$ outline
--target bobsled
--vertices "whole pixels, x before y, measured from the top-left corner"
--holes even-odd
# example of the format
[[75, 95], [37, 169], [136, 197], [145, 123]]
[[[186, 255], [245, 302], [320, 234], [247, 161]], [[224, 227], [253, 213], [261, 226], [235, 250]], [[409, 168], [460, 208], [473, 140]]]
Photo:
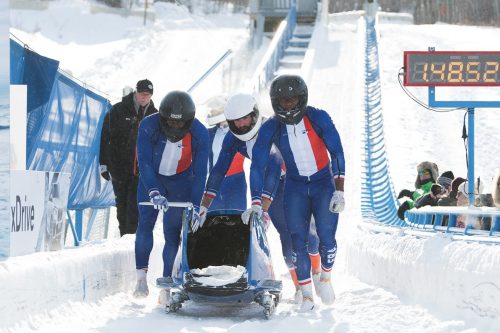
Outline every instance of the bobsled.
[[[266, 319], [271, 317], [280, 301], [282, 293], [282, 281], [276, 280], [272, 264], [271, 254], [266, 235], [263, 222], [256, 214], [252, 214], [248, 225], [244, 224], [241, 218], [242, 210], [220, 210], [208, 212], [204, 226], [193, 233], [190, 223], [193, 209], [191, 204], [186, 204], [183, 215], [183, 223], [179, 248], [174, 264], [171, 278], [157, 278], [157, 287], [165, 289], [170, 293], [169, 301], [165, 309], [167, 313], [178, 311], [186, 301], [215, 304], [226, 304], [230, 303], [243, 304], [257, 303], [261, 305]], [[226, 279], [218, 280], [212, 274], [222, 271], [231, 274]]]

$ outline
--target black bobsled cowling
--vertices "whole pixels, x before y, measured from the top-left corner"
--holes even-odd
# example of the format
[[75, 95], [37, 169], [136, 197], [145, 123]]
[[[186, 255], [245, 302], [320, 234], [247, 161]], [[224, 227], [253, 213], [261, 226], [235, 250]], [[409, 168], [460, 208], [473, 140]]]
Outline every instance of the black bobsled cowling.
[[[203, 227], [193, 233], [190, 227], [192, 212], [192, 207], [185, 210], [184, 214], [181, 240], [172, 273], [172, 283], [156, 283], [161, 288], [169, 288], [171, 295], [170, 304], [166, 307], [167, 312], [176, 311], [181, 308], [182, 303], [189, 300], [200, 303], [223, 304], [246, 304], [255, 302], [264, 307], [264, 314], [269, 320], [281, 298], [282, 282], [275, 279], [270, 250], [262, 219], [252, 214], [248, 225], [242, 222], [240, 210], [220, 210], [209, 212]], [[210, 277], [210, 275], [199, 275], [191, 270], [205, 268], [210, 266], [240, 266], [245, 268], [237, 271], [241, 276], [233, 276], [232, 282], [221, 285], [211, 285], [206, 283], [211, 279], [196, 279], [200, 277]]]

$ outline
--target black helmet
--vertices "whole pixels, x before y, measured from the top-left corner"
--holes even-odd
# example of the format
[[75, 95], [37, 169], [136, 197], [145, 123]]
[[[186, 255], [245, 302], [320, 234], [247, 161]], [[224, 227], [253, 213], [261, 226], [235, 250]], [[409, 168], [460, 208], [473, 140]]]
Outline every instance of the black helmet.
[[[161, 129], [169, 141], [176, 142], [182, 139], [189, 131], [195, 117], [195, 104], [188, 93], [181, 91], [172, 91], [165, 96], [161, 102], [159, 109], [160, 119], [160, 125]], [[170, 121], [180, 121], [184, 122], [183, 126], [178, 128], [170, 126], [168, 123]]]
[[[281, 75], [274, 79], [271, 84], [270, 91], [271, 104], [278, 119], [285, 124], [294, 125], [299, 123], [302, 119], [306, 110], [308, 97], [308, 92], [306, 83], [300, 76], [294, 75]], [[299, 100], [295, 108], [291, 110], [286, 110], [279, 104], [279, 99], [293, 97], [297, 96]]]

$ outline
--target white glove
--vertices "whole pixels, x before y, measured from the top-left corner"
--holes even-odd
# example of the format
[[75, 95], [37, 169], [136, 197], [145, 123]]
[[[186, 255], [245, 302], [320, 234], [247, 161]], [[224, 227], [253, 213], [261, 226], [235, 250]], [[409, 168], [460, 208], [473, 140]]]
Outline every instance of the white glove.
[[338, 190], [333, 193], [330, 203], [329, 208], [332, 213], [338, 213], [342, 211], [343, 211], [345, 204], [344, 196], [344, 192]]
[[198, 212], [196, 211], [194, 211], [193, 214], [191, 221], [191, 228], [193, 232], [193, 233], [197, 231], [200, 227], [200, 216]]
[[100, 173], [103, 178], [108, 181], [112, 180], [111, 179], [111, 176], [108, 170], [106, 165], [100, 165], [99, 168]]
[[159, 191], [151, 191], [149, 194], [150, 198], [150, 202], [153, 204], [154, 208], [155, 209], [159, 210], [163, 210], [163, 213], [167, 211], [169, 207], [168, 205], [168, 201], [165, 197], [161, 195]]
[[193, 215], [193, 218], [191, 222], [191, 228], [194, 234], [199, 228], [202, 228], [206, 219], [208, 209], [206, 207], [202, 206], [201, 205], [199, 213], [195, 211]]
[[256, 213], [261, 219], [263, 214], [262, 206], [260, 205], [252, 205], [251, 208], [248, 209], [243, 212], [241, 216], [242, 220], [243, 223], [247, 225], [249, 224], [250, 218], [252, 213]]

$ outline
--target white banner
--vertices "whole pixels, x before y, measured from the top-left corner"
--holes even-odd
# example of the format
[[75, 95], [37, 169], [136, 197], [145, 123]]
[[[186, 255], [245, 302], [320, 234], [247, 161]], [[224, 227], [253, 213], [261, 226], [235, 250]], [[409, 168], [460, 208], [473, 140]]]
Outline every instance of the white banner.
[[10, 88], [10, 170], [26, 170], [26, 152], [27, 130], [27, 85], [11, 85]]
[[66, 173], [60, 173], [26, 170], [12, 170], [10, 178], [11, 186], [11, 202], [10, 255], [14, 256], [32, 253], [37, 251], [60, 250], [63, 246], [66, 221], [66, 211], [69, 189], [70, 175]]

